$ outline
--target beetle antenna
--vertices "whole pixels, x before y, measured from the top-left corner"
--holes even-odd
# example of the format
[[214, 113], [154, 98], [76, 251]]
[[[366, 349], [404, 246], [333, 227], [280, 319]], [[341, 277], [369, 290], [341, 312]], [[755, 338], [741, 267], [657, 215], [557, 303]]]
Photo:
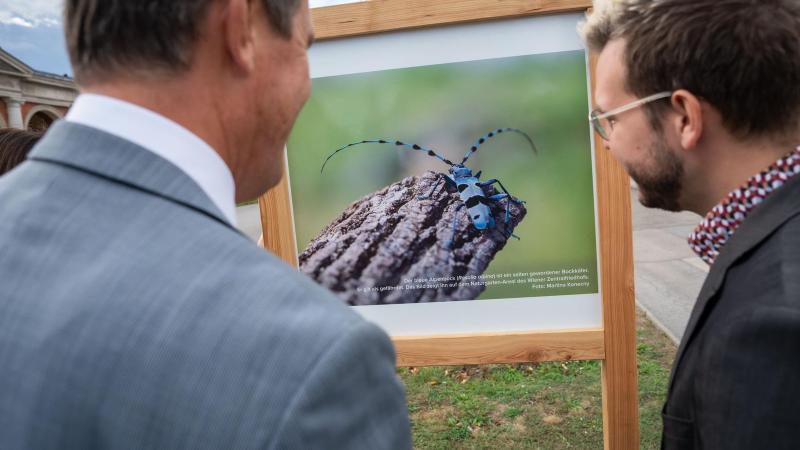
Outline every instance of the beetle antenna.
[[537, 148], [528, 134], [518, 129], [512, 128], [499, 128], [489, 132], [477, 140], [467, 152], [461, 162], [462, 165], [477, 151], [479, 147], [489, 139], [505, 132], [512, 132], [520, 134], [528, 141], [535, 154], [538, 153]]
[[358, 145], [374, 143], [377, 144], [386, 144], [426, 153], [429, 156], [434, 157], [452, 167], [454, 163], [440, 155], [433, 150], [414, 144], [405, 143], [398, 140], [388, 140], [381, 139], [377, 140], [365, 140], [348, 144], [336, 150], [328, 156], [322, 166], [320, 173], [322, 172], [330, 159], [337, 153], [348, 148]]

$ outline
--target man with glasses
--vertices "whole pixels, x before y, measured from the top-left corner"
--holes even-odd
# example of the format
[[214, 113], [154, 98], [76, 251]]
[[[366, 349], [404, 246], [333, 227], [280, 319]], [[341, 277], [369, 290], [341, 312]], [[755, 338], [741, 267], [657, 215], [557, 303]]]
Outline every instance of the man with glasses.
[[791, 0], [629, 0], [610, 5], [596, 5], [595, 13], [582, 30], [589, 47], [598, 55], [595, 97], [597, 108], [588, 118], [606, 146], [638, 184], [640, 200], [645, 206], [674, 211], [688, 210], [706, 216], [689, 238], [689, 245], [711, 268], [691, 316], [675, 361], [663, 414], [664, 431], [662, 445], [664, 449], [710, 449], [797, 448], [799, 444], [800, 414], [795, 410], [800, 398], [800, 208], [800, 92], [800, 1]]

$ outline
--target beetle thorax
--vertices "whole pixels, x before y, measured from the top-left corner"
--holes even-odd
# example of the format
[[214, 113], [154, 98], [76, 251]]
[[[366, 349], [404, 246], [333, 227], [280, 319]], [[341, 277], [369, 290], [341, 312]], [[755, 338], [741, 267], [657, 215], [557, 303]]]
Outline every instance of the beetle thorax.
[[448, 171], [457, 178], [462, 178], [471, 177], [472, 173], [471, 169], [465, 166], [458, 164], [460, 165], [453, 165]]

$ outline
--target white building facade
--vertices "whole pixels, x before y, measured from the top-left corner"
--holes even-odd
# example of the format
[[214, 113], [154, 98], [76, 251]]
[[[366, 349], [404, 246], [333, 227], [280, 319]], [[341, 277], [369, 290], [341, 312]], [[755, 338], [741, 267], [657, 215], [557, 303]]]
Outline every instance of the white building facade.
[[52, 122], [64, 116], [78, 94], [78, 90], [74, 81], [66, 75], [57, 75], [35, 70], [16, 58], [11, 54], [0, 48], [0, 128], [7, 127], [40, 131], [46, 130]]

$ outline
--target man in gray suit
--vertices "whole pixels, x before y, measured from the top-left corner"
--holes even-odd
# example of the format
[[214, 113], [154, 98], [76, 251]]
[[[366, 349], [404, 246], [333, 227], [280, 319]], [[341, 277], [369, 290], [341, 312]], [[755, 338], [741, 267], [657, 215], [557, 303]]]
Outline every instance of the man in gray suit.
[[25, 162], [0, 180], [0, 449], [96, 448], [279, 449], [409, 449], [410, 431], [403, 390], [394, 370], [394, 351], [386, 334], [339, 303], [337, 299], [250, 242], [235, 229], [234, 202], [254, 198], [276, 184], [282, 174], [281, 153], [292, 125], [310, 90], [306, 52], [312, 38], [307, 0], [67, 0], [65, 18], [69, 51], [82, 92], [66, 120], [55, 124]]

